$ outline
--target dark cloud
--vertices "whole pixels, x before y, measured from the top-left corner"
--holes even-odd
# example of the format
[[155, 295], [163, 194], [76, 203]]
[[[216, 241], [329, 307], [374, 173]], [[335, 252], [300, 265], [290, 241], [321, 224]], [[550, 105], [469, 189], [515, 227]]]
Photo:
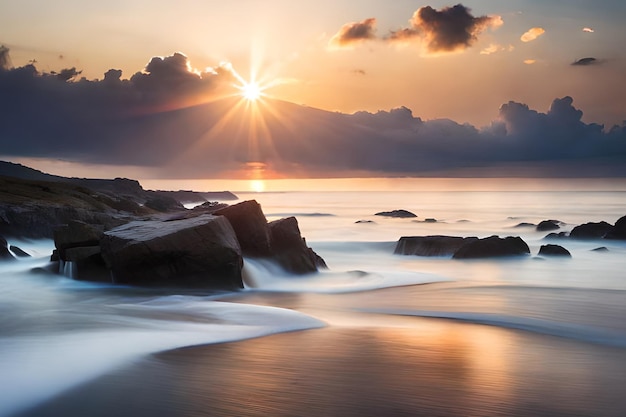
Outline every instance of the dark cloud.
[[498, 16], [482, 16], [476, 17], [471, 14], [470, 9], [460, 4], [450, 7], [445, 7], [440, 10], [436, 10], [429, 6], [425, 6], [418, 9], [410, 20], [411, 27], [392, 32], [388, 39], [392, 41], [404, 41], [418, 39], [424, 43], [428, 52], [432, 53], [443, 52], [449, 52], [468, 48], [476, 41], [479, 34], [489, 27], [496, 27], [502, 25], [502, 19]]
[[75, 78], [83, 72], [78, 70], [74, 67], [71, 68], [63, 69], [57, 73], [55, 72], [50, 73], [54, 75], [60, 80], [63, 81], [69, 81]]
[[369, 18], [359, 22], [355, 22], [346, 24], [331, 38], [330, 43], [332, 46], [341, 47], [349, 46], [363, 41], [373, 39], [375, 38], [376, 22], [376, 18]]
[[576, 60], [570, 65], [579, 66], [596, 65], [602, 62], [595, 58], [591, 57], [586, 57]]
[[[261, 163], [287, 176], [308, 175], [419, 175], [480, 168], [498, 168], [498, 175], [506, 175], [513, 166], [541, 166], [549, 171], [532, 171], [537, 175], [579, 175], [583, 172], [599, 175], [626, 175], [626, 124], [607, 129], [600, 125], [582, 122], [582, 111], [574, 107], [572, 97], [555, 99], [547, 112], [536, 111], [521, 103], [509, 102], [500, 107], [499, 119], [482, 129], [445, 119], [423, 120], [404, 107], [375, 113], [359, 112], [351, 115], [324, 111], [266, 98], [255, 118], [251, 116], [249, 106], [242, 105], [238, 97], [216, 99], [221, 88], [232, 84], [232, 75], [227, 66], [203, 73], [192, 72], [183, 54], [151, 60], [144, 71], [124, 80], [120, 70], [111, 69], [99, 80], [66, 81], [52, 74], [41, 73], [32, 65], [0, 71], [0, 156], [58, 158], [74, 162], [155, 167], [162, 177], [207, 178], [241, 169], [252, 162]], [[118, 176], [112, 167], [111, 176]]]

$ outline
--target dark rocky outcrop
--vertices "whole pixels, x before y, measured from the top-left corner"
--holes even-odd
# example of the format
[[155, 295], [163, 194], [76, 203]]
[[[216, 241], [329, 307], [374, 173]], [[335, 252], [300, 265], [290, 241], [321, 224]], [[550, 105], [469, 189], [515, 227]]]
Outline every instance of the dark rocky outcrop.
[[171, 286], [200, 287], [232, 290], [243, 287], [241, 273], [243, 262], [241, 249], [234, 230], [226, 217], [205, 214], [197, 217], [166, 222], [154, 220], [146, 221], [134, 221], [106, 232], [100, 243], [102, 257], [115, 283], [148, 286]]
[[608, 233], [612, 231], [613, 226], [603, 220], [602, 222], [591, 222], [587, 223], [577, 226], [571, 231], [569, 236], [572, 238], [581, 239], [600, 239], [605, 237]]
[[356, 224], [375, 224], [375, 222], [371, 220], [359, 220], [354, 223]]
[[401, 237], [397, 243], [394, 252], [395, 254], [425, 256], [448, 256], [452, 255], [465, 244], [478, 240], [476, 237], [471, 237], [435, 236], [408, 236], [406, 237]]
[[10, 260], [14, 259], [13, 255], [10, 252], [8, 247], [8, 243], [4, 237], [0, 236], [0, 261], [5, 260]]
[[397, 218], [413, 218], [417, 217], [417, 215], [409, 211], [402, 209], [397, 209], [399, 210], [385, 211], [376, 213], [375, 215], [379, 216]]
[[511, 237], [501, 238], [497, 236], [493, 236], [481, 239], [465, 244], [461, 247], [453, 254], [453, 258], [458, 259], [486, 258], [493, 257], [502, 257], [528, 255], [530, 252], [528, 245], [519, 237]]
[[289, 217], [273, 221], [268, 224], [271, 238], [271, 246], [272, 258], [278, 262], [285, 270], [298, 274], [315, 272], [320, 268], [325, 268], [327, 267], [323, 259], [307, 246], [305, 241], [302, 237], [295, 217]]
[[536, 231], [548, 231], [557, 230], [560, 228], [560, 224], [561, 222], [557, 220], [542, 220], [536, 227]]
[[24, 258], [31, 257], [31, 255], [26, 252], [19, 247], [12, 245], [10, 245], [9, 248], [13, 254], [17, 257]]
[[318, 271], [318, 267], [326, 267], [325, 262], [312, 249], [308, 248], [300, 233], [297, 221], [293, 216], [268, 223], [259, 204], [253, 200], [249, 200], [214, 212], [215, 215], [226, 217], [231, 224], [239, 241], [244, 256], [272, 259], [278, 263], [289, 272], [298, 273], [306, 273]]
[[65, 265], [69, 266], [69, 274], [71, 278], [83, 280], [110, 282], [111, 280], [109, 272], [105, 268], [104, 262], [101, 256], [100, 242], [104, 234], [104, 226], [99, 224], [95, 225], [86, 223], [78, 220], [71, 220], [68, 224], [58, 228], [54, 232], [55, 252], [50, 260], [58, 265], [56, 268], [59, 273], [67, 273]]
[[619, 218], [612, 229], [606, 234], [605, 238], [609, 239], [626, 240], [626, 216]]
[[559, 245], [551, 244], [541, 246], [538, 254], [545, 256], [556, 256], [571, 257], [571, 253], [563, 247]]

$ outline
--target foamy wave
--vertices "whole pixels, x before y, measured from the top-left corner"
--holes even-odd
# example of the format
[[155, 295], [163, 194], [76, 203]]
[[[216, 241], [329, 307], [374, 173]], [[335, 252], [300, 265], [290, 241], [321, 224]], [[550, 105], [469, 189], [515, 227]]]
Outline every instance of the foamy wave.
[[159, 298], [134, 305], [119, 304], [112, 308], [128, 313], [132, 310], [140, 314], [123, 314], [117, 318], [126, 322], [116, 329], [106, 328], [96, 328], [90, 331], [70, 331], [60, 333], [0, 338], [0, 412], [0, 416], [6, 416], [50, 398], [74, 386], [81, 384], [125, 363], [149, 353], [188, 346], [236, 341], [285, 332], [323, 327], [323, 322], [307, 315], [287, 309], [212, 301], [201, 301], [185, 296]]
[[270, 261], [246, 259], [244, 265], [244, 282], [246, 289], [252, 289], [264, 291], [281, 292], [339, 293], [345, 293], [365, 291], [393, 287], [448, 281], [446, 278], [431, 274], [406, 271], [384, 271], [380, 272], [352, 271], [343, 272], [323, 271], [316, 273], [304, 275], [295, 275], [287, 273], [278, 266]]

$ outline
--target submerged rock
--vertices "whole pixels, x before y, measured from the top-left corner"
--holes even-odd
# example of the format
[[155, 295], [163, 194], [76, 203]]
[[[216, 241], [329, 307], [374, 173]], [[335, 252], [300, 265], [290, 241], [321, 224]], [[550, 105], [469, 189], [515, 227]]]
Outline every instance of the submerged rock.
[[542, 220], [536, 227], [536, 231], [548, 231], [557, 230], [560, 228], [560, 224], [561, 222], [557, 220]]
[[530, 250], [527, 244], [519, 237], [511, 237], [501, 238], [497, 236], [492, 236], [485, 238], [476, 240], [465, 244], [456, 251], [453, 255], [453, 259], [461, 259], [484, 258], [495, 257], [518, 256], [530, 254]]
[[566, 249], [559, 245], [551, 244], [547, 244], [541, 246], [538, 254], [546, 256], [560, 256], [571, 257], [571, 253]]
[[454, 254], [459, 248], [468, 243], [479, 239], [476, 237], [469, 237], [439, 236], [411, 236], [401, 237], [397, 243], [393, 254], [424, 256], [448, 256]]
[[413, 218], [417, 217], [417, 215], [409, 211], [402, 209], [397, 209], [399, 210], [385, 211], [376, 213], [375, 215], [379, 216], [397, 218]]
[[8, 247], [13, 253], [16, 257], [27, 258], [25, 257], [30, 257], [32, 256], [17, 246], [12, 245]]
[[597, 252], [607, 252], [610, 250], [606, 247], [600, 247], [592, 249], [592, 251]]
[[102, 256], [106, 266], [111, 271], [114, 283], [150, 286], [158, 285], [215, 288], [233, 290], [243, 287], [241, 273], [243, 262], [240, 246], [232, 226], [226, 217], [205, 214], [197, 217], [166, 222], [160, 221], [134, 221], [106, 232], [101, 241]]

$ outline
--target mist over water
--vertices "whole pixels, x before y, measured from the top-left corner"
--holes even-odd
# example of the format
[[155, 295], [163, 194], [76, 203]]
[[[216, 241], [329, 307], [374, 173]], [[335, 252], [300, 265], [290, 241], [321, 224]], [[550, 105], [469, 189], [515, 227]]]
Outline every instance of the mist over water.
[[[563, 245], [573, 254], [571, 259], [540, 258], [536, 256], [547, 232], [516, 225], [555, 218], [565, 224], [561, 230], [568, 231], [580, 223], [605, 220], [611, 224], [626, 213], [626, 184], [605, 192], [578, 186], [568, 191], [543, 184], [540, 190], [444, 191], [308, 191], [269, 193], [237, 193], [242, 200], [257, 199], [270, 221], [295, 214], [306, 243], [325, 259], [330, 269], [316, 274], [294, 277], [271, 264], [247, 258], [244, 269], [245, 290], [235, 293], [212, 293], [196, 291], [169, 292], [77, 282], [59, 274], [30, 273], [29, 269], [46, 264], [53, 242], [10, 241], [35, 256], [0, 265], [0, 416], [8, 416], [121, 367], [127, 366], [153, 353], [169, 349], [247, 339], [277, 333], [318, 328], [395, 328], [400, 324], [422, 330], [426, 324], [450, 319], [462, 326], [466, 323], [568, 340], [572, 343], [618, 349], [616, 356], [623, 359], [626, 346], [626, 279], [624, 275], [626, 242], [603, 240], [552, 242]], [[517, 259], [492, 259], [471, 261], [394, 255], [395, 242], [402, 236], [448, 235], [485, 237], [519, 235], [527, 242], [533, 255]], [[374, 213], [406, 208], [419, 216], [413, 219], [384, 218]], [[623, 363], [614, 363], [615, 379], [625, 370]], [[608, 252], [593, 252], [593, 248], [606, 247]]]

